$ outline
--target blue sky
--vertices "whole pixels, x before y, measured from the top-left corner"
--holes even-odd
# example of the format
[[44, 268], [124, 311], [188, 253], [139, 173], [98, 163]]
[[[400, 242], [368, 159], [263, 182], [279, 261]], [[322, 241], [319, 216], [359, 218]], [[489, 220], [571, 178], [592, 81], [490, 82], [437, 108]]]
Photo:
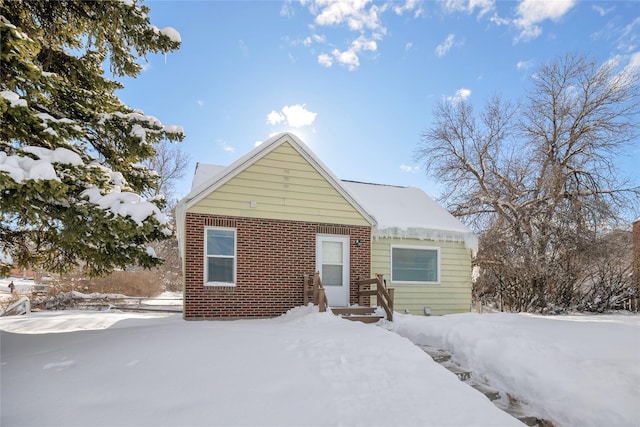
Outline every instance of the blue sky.
[[[118, 93], [125, 103], [159, 118], [164, 123], [184, 126], [186, 137], [181, 147], [191, 158], [190, 170], [178, 189], [178, 198], [188, 193], [196, 162], [228, 165], [276, 132], [290, 131], [298, 135], [339, 178], [353, 180], [418, 187], [437, 198], [439, 189], [412, 158], [422, 132], [431, 125], [433, 108], [439, 100], [461, 96], [479, 108], [490, 95], [499, 94], [511, 100], [522, 97], [533, 72], [542, 64], [570, 51], [596, 56], [601, 62], [617, 56], [622, 62], [640, 64], [640, 2], [610, 1], [511, 1], [473, 0], [374, 2], [365, 0], [332, 2], [307, 0], [303, 2], [275, 1], [146, 1], [153, 24], [160, 28], [170, 26], [179, 31], [183, 43], [180, 51], [148, 57], [145, 69], [137, 79], [124, 79], [125, 89]], [[640, 141], [636, 141], [620, 164], [623, 171], [640, 183]]]

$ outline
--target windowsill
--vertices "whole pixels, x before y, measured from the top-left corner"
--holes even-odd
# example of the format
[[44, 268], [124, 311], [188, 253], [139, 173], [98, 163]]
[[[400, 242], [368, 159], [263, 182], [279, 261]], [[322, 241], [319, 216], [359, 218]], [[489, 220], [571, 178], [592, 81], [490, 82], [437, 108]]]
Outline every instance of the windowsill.
[[391, 281], [389, 286], [398, 285], [427, 285], [434, 286], [441, 285], [441, 282], [417, 282], [397, 281]]
[[208, 282], [203, 284], [207, 287], [228, 288], [235, 288], [236, 286], [236, 284], [234, 283], [218, 282]]

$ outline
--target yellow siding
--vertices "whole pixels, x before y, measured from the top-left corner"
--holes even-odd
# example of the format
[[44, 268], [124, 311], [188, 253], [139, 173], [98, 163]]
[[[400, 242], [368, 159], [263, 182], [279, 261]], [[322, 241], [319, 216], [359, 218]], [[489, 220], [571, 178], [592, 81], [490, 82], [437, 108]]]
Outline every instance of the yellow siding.
[[[407, 310], [413, 314], [424, 314], [424, 306], [431, 307], [431, 315], [438, 315], [454, 313], [469, 312], [471, 305], [471, 254], [469, 249], [465, 248], [463, 243], [445, 242], [437, 242], [425, 240], [399, 239], [385, 239], [381, 238], [372, 240], [372, 274], [378, 273], [383, 274], [387, 281], [387, 286], [395, 288], [394, 307], [395, 311], [403, 313]], [[391, 282], [390, 248], [392, 244], [397, 245], [440, 247], [440, 284], [395, 284]]]
[[345, 224], [350, 225], [369, 225], [366, 219], [301, 155], [289, 143], [285, 142], [244, 170], [190, 208], [188, 212], [257, 218]]

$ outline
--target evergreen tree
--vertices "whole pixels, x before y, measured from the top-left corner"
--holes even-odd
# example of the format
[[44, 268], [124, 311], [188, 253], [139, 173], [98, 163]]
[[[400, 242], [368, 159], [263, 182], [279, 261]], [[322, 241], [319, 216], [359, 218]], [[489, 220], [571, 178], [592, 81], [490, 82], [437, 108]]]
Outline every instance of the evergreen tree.
[[[114, 93], [123, 86], [116, 78], [137, 76], [143, 68], [137, 61], [150, 53], [166, 53], [180, 48], [180, 35], [170, 27], [161, 30], [150, 24], [148, 9], [137, 0], [93, 1], [0, 0], [0, 273], [11, 267], [28, 267], [60, 272], [81, 266], [92, 275], [106, 274], [115, 268], [135, 264], [149, 268], [162, 262], [147, 245], [152, 241], [165, 239], [172, 234], [167, 220], [161, 211], [165, 202], [161, 197], [146, 199], [140, 194], [150, 194], [157, 186], [158, 174], [142, 165], [155, 154], [155, 145], [165, 140], [178, 141], [184, 137], [179, 126], [165, 126], [157, 119], [125, 105]], [[107, 67], [114, 79], [107, 78]]]

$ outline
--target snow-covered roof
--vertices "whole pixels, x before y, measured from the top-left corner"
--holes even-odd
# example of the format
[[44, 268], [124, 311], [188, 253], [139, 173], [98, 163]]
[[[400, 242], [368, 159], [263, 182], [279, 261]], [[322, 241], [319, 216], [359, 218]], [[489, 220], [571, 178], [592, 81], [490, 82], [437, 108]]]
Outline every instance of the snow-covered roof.
[[342, 182], [374, 218], [376, 222], [373, 232], [374, 237], [387, 237], [429, 239], [436, 241], [461, 241], [475, 252], [478, 244], [477, 239], [473, 232], [420, 189], [413, 187], [406, 187], [349, 181]]
[[224, 170], [227, 166], [208, 164], [197, 162], [196, 168], [193, 179], [191, 189], [193, 191], [201, 186]]

